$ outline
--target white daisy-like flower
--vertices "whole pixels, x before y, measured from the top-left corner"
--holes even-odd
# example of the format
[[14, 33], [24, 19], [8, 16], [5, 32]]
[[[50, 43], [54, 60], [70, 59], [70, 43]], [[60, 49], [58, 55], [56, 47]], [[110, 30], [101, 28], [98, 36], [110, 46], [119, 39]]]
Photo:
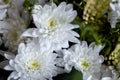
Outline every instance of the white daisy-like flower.
[[89, 47], [88, 46], [86, 42], [84, 41], [82, 42], [80, 43], [82, 44], [77, 44], [73, 45], [70, 49], [66, 50], [63, 50], [63, 53], [64, 57], [63, 57], [65, 64], [65, 69], [69, 72], [70, 72], [73, 66], [74, 66], [76, 70], [81, 71], [83, 72], [84, 80], [87, 80], [88, 76], [90, 76], [90, 74], [93, 74], [95, 72], [99, 72], [100, 70], [101, 64], [103, 61], [103, 57], [99, 55], [99, 53], [103, 47], [102, 45], [95, 45], [95, 43], [91, 43]]
[[57, 71], [59, 68], [55, 66], [56, 62], [55, 59], [56, 61], [57, 54], [53, 53], [53, 50], [49, 48], [45, 47], [47, 48], [39, 47], [40, 46], [36, 44], [38, 42], [32, 43], [34, 42], [30, 43], [29, 43], [26, 45], [22, 43], [19, 46], [18, 50], [18, 54], [16, 56], [12, 56], [13, 54], [11, 55], [5, 54], [5, 56], [8, 60], [9, 58], [9, 65], [8, 65], [3, 69], [9, 70], [13, 70], [13, 71], [9, 77], [8, 76], [8, 80], [35, 80], [52, 80], [52, 77], [57, 75], [58, 73]]
[[[4, 45], [5, 43], [5, 47], [7, 47], [9, 51], [13, 51], [12, 52], [16, 51], [18, 47], [17, 47], [20, 41], [20, 36], [25, 30], [29, 22], [27, 21], [28, 17], [24, 17], [23, 19], [23, 16], [22, 16], [24, 11], [22, 10], [24, 10], [23, 5], [24, 0], [6, 0], [8, 1], [1, 0], [0, 3], [0, 13], [1, 17], [0, 21], [1, 19], [0, 24], [0, 33], [3, 34], [3, 40], [2, 38]], [[25, 14], [23, 15], [28, 15], [26, 14]]]
[[28, 29], [28, 30], [24, 32], [22, 36], [25, 37], [27, 36], [32, 37], [37, 37], [42, 38], [44, 42], [48, 42], [49, 40], [49, 44], [50, 43], [57, 49], [63, 48], [67, 48], [69, 45], [68, 46], [68, 41], [75, 42], [75, 43], [79, 43], [79, 40], [75, 37], [79, 37], [79, 35], [75, 32], [71, 30], [79, 27], [78, 25], [74, 25], [70, 23], [74, 20], [75, 16], [76, 18], [77, 13], [73, 8], [72, 4], [67, 4], [64, 2], [62, 2], [57, 8], [56, 4], [52, 3], [51, 5], [47, 5], [47, 4], [43, 7], [40, 5], [35, 5], [34, 9], [33, 10], [33, 19], [35, 24], [37, 28]]
[[120, 0], [111, 0], [110, 7], [112, 11], [108, 12], [108, 20], [110, 23], [112, 28], [115, 28], [117, 22], [119, 22], [120, 16]]
[[10, 19], [5, 21], [0, 21], [0, 33], [3, 34], [3, 42], [8, 49], [8, 50], [13, 52], [17, 50], [18, 46], [18, 43], [19, 45], [21, 38], [20, 40], [20, 35], [25, 31], [26, 27], [24, 23]]

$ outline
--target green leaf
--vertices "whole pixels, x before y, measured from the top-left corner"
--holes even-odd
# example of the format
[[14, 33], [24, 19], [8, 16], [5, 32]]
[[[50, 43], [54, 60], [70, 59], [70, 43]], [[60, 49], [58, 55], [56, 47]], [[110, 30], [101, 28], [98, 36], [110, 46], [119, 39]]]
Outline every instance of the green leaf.
[[52, 80], [83, 80], [82, 77], [82, 73], [74, 69], [69, 73], [66, 73], [59, 75]]

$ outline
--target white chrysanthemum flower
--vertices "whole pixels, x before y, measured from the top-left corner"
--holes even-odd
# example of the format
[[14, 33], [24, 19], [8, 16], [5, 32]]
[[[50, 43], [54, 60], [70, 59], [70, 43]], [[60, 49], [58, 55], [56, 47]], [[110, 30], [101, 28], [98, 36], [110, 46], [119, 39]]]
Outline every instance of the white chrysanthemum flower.
[[26, 45], [22, 43], [19, 46], [18, 50], [18, 54], [15, 57], [11, 55], [5, 54], [5, 56], [8, 60], [9, 58], [9, 65], [8, 65], [4, 68], [7, 70], [13, 70], [13, 71], [9, 77], [8, 76], [8, 80], [19, 80], [17, 79], [22, 80], [52, 80], [52, 77], [57, 75], [58, 72], [57, 71], [59, 68], [55, 66], [56, 62], [55, 59], [56, 61], [57, 54], [53, 53], [52, 49], [45, 47], [47, 48], [41, 47], [40, 47], [35, 43], [29, 43]]
[[11, 19], [4, 21], [0, 21], [0, 33], [3, 34], [3, 42], [5, 45], [9, 50], [10, 51], [14, 52], [15, 51], [16, 51], [18, 47], [17, 47], [20, 41], [20, 35], [24, 32], [26, 28], [25, 24]]
[[110, 23], [112, 28], [115, 28], [117, 22], [119, 22], [118, 18], [119, 20], [120, 18], [120, 0], [111, 0], [110, 7], [112, 11], [108, 12], [108, 20]]
[[[0, 24], [0, 33], [3, 34], [3, 42], [7, 48], [11, 51], [12, 51], [12, 52], [17, 50], [17, 46], [18, 46], [20, 40], [20, 36], [25, 30], [29, 22], [27, 21], [28, 17], [24, 17], [23, 19], [23, 16], [22, 16], [24, 11], [22, 10], [24, 10], [23, 5], [24, 0], [8, 0], [4, 1], [6, 0], [1, 0], [0, 3], [0, 11], [1, 17], [0, 21], [1, 19]], [[23, 14], [25, 15], [27, 15], [27, 14]]]
[[95, 45], [95, 43], [91, 43], [89, 47], [88, 46], [86, 42], [84, 40], [81, 44], [77, 44], [73, 45], [70, 49], [66, 50], [63, 51], [64, 58], [63, 56], [63, 58], [65, 62], [65, 68], [67, 71], [71, 71], [72, 67], [74, 66], [76, 70], [81, 71], [82, 71], [84, 76], [84, 80], [86, 80], [89, 75], [90, 77], [90, 74], [93, 74], [95, 72], [99, 72], [100, 70], [101, 64], [103, 61], [103, 57], [99, 55], [99, 53], [103, 47], [102, 45]]
[[79, 37], [79, 35], [75, 32], [71, 30], [79, 27], [78, 25], [74, 25], [70, 23], [74, 20], [75, 16], [76, 18], [77, 13], [73, 8], [72, 4], [68, 4], [68, 5], [64, 2], [62, 2], [57, 8], [56, 4], [52, 3], [51, 5], [46, 5], [43, 7], [40, 5], [35, 5], [34, 9], [33, 10], [33, 19], [35, 24], [37, 28], [28, 29], [26, 32], [24, 32], [22, 36], [24, 37], [26, 36], [33, 37], [37, 37], [42, 38], [44, 42], [48, 42], [49, 40], [49, 43], [53, 44], [53, 45], [56, 49], [60, 49], [62, 46], [62, 48], [66, 48], [70, 45], [68, 45], [68, 41], [75, 42], [75, 43], [79, 43], [79, 40], [75, 37]]

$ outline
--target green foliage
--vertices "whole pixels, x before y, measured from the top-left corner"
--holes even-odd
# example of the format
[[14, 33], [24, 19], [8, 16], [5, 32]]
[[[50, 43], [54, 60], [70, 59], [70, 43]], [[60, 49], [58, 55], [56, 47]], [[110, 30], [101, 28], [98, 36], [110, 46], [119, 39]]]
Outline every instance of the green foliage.
[[34, 4], [37, 4], [39, 2], [36, 0], [25, 0], [25, 1], [23, 5], [23, 6], [29, 10], [31, 12], [34, 6]]
[[82, 77], [82, 73], [78, 71], [77, 72], [74, 68], [70, 73], [67, 74], [67, 73], [59, 75], [58, 76], [53, 79], [55, 80], [83, 80]]
[[[96, 20], [96, 23], [92, 23], [86, 24], [83, 22], [81, 22], [81, 19], [77, 19], [73, 22], [79, 24], [80, 28], [79, 26], [79, 30], [75, 30], [80, 34], [80, 40], [86, 40], [88, 43], [95, 42], [98, 44], [104, 44], [105, 46], [105, 47], [102, 53], [103, 55], [107, 55], [111, 53], [110, 52], [114, 49], [115, 45], [119, 42], [118, 41], [120, 34], [120, 28], [117, 28], [117, 27], [114, 29], [111, 28], [109, 23], [107, 22], [102, 22], [98, 23]], [[119, 24], [116, 26], [120, 26]], [[103, 23], [105, 24], [100, 24]]]

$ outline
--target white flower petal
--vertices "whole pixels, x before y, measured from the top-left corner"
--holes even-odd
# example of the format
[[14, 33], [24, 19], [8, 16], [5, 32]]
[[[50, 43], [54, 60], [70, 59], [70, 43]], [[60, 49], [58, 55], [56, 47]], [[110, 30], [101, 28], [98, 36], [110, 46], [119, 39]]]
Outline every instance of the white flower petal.
[[38, 30], [36, 28], [32, 28], [27, 30], [21, 35], [21, 39], [23, 37], [38, 37], [38, 33], [37, 35]]
[[18, 49], [19, 47], [18, 52], [19, 53], [24, 53], [24, 51], [26, 47], [27, 46], [23, 43], [20, 43]]
[[15, 55], [11, 53], [7, 54], [4, 54], [5, 58], [9, 60], [12, 59], [16, 58], [15, 57]]
[[8, 78], [7, 80], [12, 80], [10, 79], [15, 80], [14, 77], [16, 76], [17, 78], [16, 74], [17, 76], [17, 72], [12, 72]]
[[114, 80], [110, 77], [105, 77], [100, 80]]
[[77, 32], [73, 31], [68, 31], [70, 34], [75, 36], [76, 37], [80, 37], [80, 36]]
[[65, 64], [65, 68], [67, 73], [68, 73], [72, 70], [72, 66]]
[[80, 43], [80, 41], [72, 35], [68, 34], [67, 37], [67, 39], [71, 42], [76, 43]]
[[10, 70], [11, 71], [15, 69], [13, 68], [9, 65], [8, 65], [3, 68], [6, 70]]

